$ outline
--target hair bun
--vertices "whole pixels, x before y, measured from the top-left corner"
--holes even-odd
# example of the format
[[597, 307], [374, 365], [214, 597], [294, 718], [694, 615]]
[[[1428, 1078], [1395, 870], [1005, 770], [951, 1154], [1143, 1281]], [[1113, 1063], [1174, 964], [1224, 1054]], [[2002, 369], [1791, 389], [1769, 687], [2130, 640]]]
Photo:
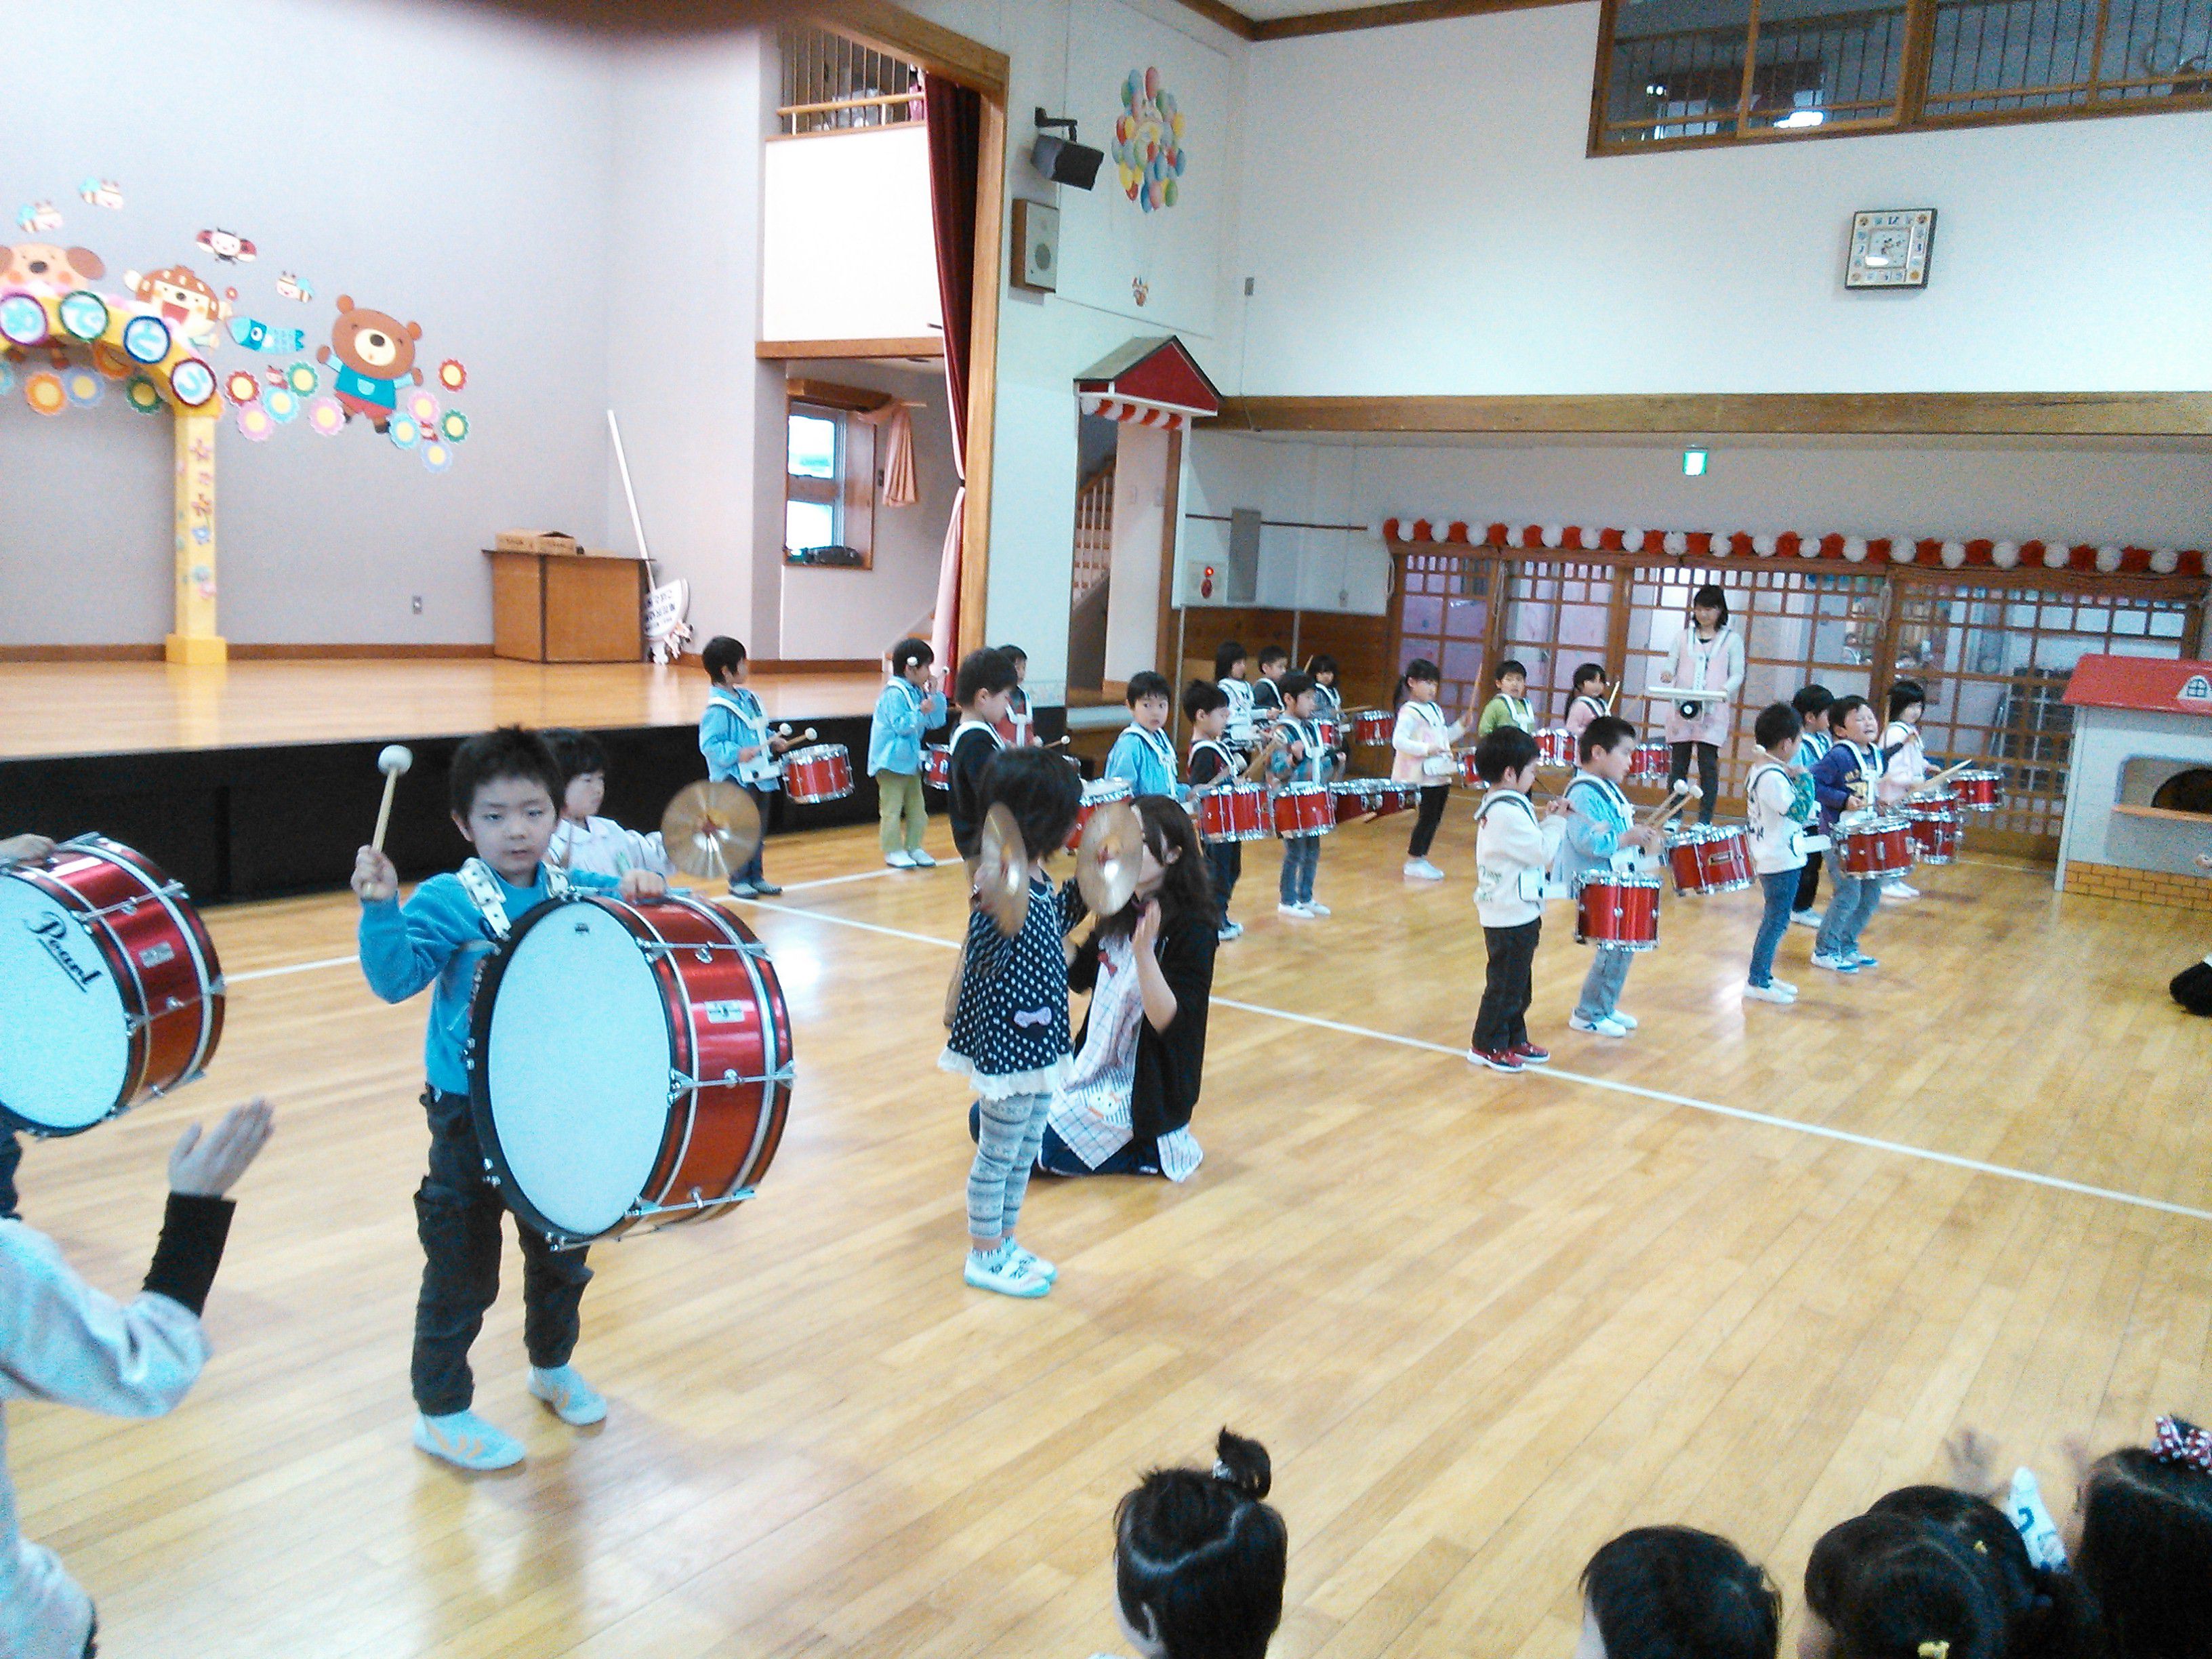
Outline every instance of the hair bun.
[[1266, 1498], [1272, 1485], [1272, 1464], [1265, 1448], [1256, 1441], [1239, 1437], [1224, 1425], [1217, 1437], [1217, 1458], [1212, 1472], [1213, 1479], [1236, 1489], [1242, 1495], [1255, 1502]]

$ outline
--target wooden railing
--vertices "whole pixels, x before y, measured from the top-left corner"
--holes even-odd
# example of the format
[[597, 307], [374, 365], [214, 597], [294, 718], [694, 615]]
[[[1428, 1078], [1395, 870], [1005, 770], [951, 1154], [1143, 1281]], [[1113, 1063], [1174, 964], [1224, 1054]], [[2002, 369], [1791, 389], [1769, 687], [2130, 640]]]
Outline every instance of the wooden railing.
[[1079, 487], [1074, 537], [1074, 572], [1071, 602], [1077, 605], [1106, 581], [1111, 568], [1115, 465], [1110, 459]]

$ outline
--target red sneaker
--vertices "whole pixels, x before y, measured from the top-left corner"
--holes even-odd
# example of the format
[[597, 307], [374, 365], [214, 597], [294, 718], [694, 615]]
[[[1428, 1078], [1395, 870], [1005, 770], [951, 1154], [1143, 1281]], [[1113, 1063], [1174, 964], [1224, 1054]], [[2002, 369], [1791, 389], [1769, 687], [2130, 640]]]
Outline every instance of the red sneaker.
[[1522, 1060], [1512, 1052], [1480, 1050], [1470, 1048], [1467, 1055], [1469, 1063], [1485, 1066], [1501, 1073], [1517, 1073], [1524, 1068]]
[[1514, 1046], [1510, 1054], [1524, 1066], [1539, 1066], [1547, 1063], [1551, 1057], [1550, 1051], [1526, 1042]]

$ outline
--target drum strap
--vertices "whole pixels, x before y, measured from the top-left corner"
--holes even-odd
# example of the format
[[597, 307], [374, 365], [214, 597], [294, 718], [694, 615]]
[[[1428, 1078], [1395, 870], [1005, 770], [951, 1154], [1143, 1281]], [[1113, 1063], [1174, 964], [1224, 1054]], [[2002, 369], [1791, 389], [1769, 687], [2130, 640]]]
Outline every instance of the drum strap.
[[[512, 924], [507, 912], [499, 879], [481, 859], [471, 858], [460, 868], [457, 876], [469, 898], [479, 911], [493, 939], [505, 941], [511, 934]], [[565, 871], [550, 864], [541, 865], [549, 900], [560, 900], [568, 896], [573, 890]]]
[[1200, 749], [1210, 750], [1220, 761], [1221, 771], [1216, 775], [1216, 782], [1223, 780], [1234, 781], [1230, 775], [1237, 768], [1236, 758], [1224, 744], [1216, 739], [1202, 738], [1193, 743], [1192, 752], [1194, 757]]
[[1492, 807], [1504, 802], [1510, 802], [1519, 806], [1534, 823], [1538, 819], [1532, 803], [1527, 796], [1516, 791], [1505, 790], [1493, 790], [1487, 793], [1475, 816], [1478, 823], [1483, 820]]

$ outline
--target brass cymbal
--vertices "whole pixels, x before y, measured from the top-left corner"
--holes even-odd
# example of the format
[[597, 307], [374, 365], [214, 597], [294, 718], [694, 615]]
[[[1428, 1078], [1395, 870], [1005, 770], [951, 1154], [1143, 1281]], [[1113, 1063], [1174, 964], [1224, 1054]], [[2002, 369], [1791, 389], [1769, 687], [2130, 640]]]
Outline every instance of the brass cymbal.
[[1077, 849], [1076, 881], [1085, 902], [1094, 915], [1104, 917], [1117, 914], [1134, 894], [1139, 875], [1144, 843], [1142, 819], [1127, 800], [1114, 800], [1097, 809], [1086, 824]]
[[1002, 802], [994, 804], [987, 812], [980, 837], [978, 861], [973, 891], [974, 902], [989, 916], [1003, 935], [1010, 939], [1020, 933], [1025, 922], [1030, 902], [1030, 872], [1018, 825], [1013, 812]]
[[672, 798], [663, 815], [660, 828], [669, 860], [681, 872], [696, 878], [726, 879], [748, 863], [762, 842], [763, 827], [758, 806], [747, 791], [730, 782], [701, 781], [686, 786]]

